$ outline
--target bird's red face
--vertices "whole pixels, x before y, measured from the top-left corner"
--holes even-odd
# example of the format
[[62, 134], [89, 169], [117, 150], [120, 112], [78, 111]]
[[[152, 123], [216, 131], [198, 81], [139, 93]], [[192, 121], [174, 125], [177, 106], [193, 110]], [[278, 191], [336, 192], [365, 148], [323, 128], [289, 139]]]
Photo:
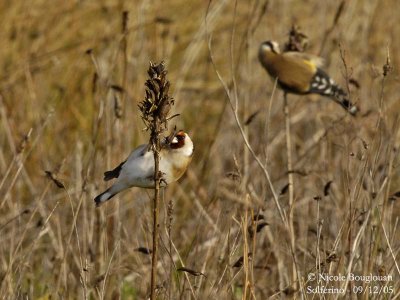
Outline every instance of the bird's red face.
[[185, 142], [186, 136], [185, 132], [181, 130], [175, 135], [170, 144], [170, 147], [173, 149], [179, 149], [185, 146]]

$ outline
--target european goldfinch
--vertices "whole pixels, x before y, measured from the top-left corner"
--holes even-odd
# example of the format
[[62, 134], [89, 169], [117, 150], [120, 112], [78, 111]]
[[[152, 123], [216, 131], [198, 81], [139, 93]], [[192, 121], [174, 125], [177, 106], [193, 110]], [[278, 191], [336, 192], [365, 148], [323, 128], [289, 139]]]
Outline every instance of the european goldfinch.
[[[154, 188], [154, 157], [149, 145], [144, 144], [132, 151], [128, 158], [114, 169], [104, 173], [104, 180], [106, 181], [117, 178], [113, 185], [94, 199], [97, 207], [110, 199], [118, 193], [131, 187]], [[193, 143], [189, 136], [184, 131], [179, 131], [173, 137], [170, 142], [168, 137], [163, 140], [161, 145], [159, 170], [162, 174], [161, 187], [164, 187], [169, 184], [178, 180], [183, 175], [191, 161], [194, 149]]]
[[321, 69], [324, 61], [319, 57], [299, 52], [280, 52], [278, 43], [274, 41], [267, 41], [262, 43], [259, 49], [259, 60], [270, 76], [277, 80], [280, 87], [287, 93], [302, 94], [309, 94], [314, 93], [329, 97], [339, 104], [351, 114], [356, 115], [358, 108], [348, 100], [346, 93]]

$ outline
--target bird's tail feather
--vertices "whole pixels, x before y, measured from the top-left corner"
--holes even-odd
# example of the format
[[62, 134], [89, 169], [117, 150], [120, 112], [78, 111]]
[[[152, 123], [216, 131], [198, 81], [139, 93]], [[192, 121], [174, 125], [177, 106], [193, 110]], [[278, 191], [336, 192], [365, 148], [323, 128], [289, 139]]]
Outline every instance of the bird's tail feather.
[[346, 93], [338, 86], [334, 84], [330, 87], [332, 88], [332, 93], [330, 96], [333, 100], [339, 104], [347, 111], [352, 115], [356, 115], [358, 111], [358, 107], [349, 100]]
[[323, 70], [318, 69], [312, 80], [311, 85], [309, 92], [311, 93], [315, 93], [323, 95], [329, 97], [339, 104], [351, 114], [354, 115], [358, 112], [358, 107], [351, 102], [348, 98], [347, 93], [330, 78]]
[[110, 188], [108, 189], [94, 198], [94, 201], [96, 205], [96, 207], [98, 207], [104, 203], [112, 198], [117, 193], [111, 193]]

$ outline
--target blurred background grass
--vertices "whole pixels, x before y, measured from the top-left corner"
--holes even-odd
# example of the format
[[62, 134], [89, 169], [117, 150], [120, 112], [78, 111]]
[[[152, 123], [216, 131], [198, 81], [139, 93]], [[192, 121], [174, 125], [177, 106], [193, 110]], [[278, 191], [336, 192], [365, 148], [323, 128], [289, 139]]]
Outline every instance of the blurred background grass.
[[[144, 84], [149, 61], [165, 60], [176, 104], [174, 110], [182, 115], [171, 122], [190, 133], [196, 145], [194, 160], [184, 178], [165, 190], [162, 205], [163, 214], [159, 274], [159, 299], [266, 299], [274, 294], [301, 297], [302, 293], [291, 280], [293, 256], [289, 249], [289, 237], [279, 217], [263, 173], [245, 146], [227, 102], [227, 97], [211, 63], [208, 42], [210, 38], [215, 66], [231, 89], [236, 78], [240, 119], [243, 125], [252, 114], [258, 113], [244, 129], [254, 150], [266, 165], [285, 211], [293, 210], [297, 261], [303, 285], [308, 273], [322, 263], [320, 272], [393, 275], [394, 281], [386, 283], [396, 290], [387, 297], [399, 295], [398, 255], [400, 248], [398, 225], [399, 209], [399, 158], [398, 112], [400, 108], [398, 67], [400, 44], [395, 41], [400, 33], [398, 22], [399, 0], [346, 1], [238, 1], [235, 15], [235, 1], [193, 1], [53, 1], [0, 1], [0, 66], [0, 177], [1, 297], [5, 299], [22, 298], [104, 298], [143, 299], [149, 294], [150, 256], [134, 250], [140, 247], [151, 248], [151, 192], [134, 188], [122, 194], [105, 206], [96, 210], [92, 198], [107, 186], [102, 181], [102, 173], [119, 163], [136, 146], [149, 140], [138, 113], [137, 105], [144, 95]], [[353, 119], [333, 102], [317, 96], [289, 96], [292, 130], [295, 205], [289, 209], [286, 191], [287, 175], [282, 92], [273, 92], [273, 83], [258, 63], [257, 53], [260, 42], [270, 39], [285, 43], [292, 24], [297, 24], [309, 39], [309, 52], [321, 55], [326, 61], [326, 70], [337, 82], [346, 88], [346, 72], [361, 86], [349, 85], [351, 96], [361, 108], [361, 114]], [[252, 240], [245, 234], [253, 213], [261, 212], [269, 224]], [[253, 248], [252, 260], [242, 268], [231, 267], [248, 249]], [[171, 240], [168, 235], [167, 204], [173, 200]], [[191, 275], [175, 270], [182, 265], [203, 273], [208, 277]], [[382, 68], [387, 61], [388, 50], [393, 71], [383, 79]], [[367, 294], [362, 297], [380, 299], [385, 294]], [[126, 29], [122, 27], [124, 11], [128, 13]]]

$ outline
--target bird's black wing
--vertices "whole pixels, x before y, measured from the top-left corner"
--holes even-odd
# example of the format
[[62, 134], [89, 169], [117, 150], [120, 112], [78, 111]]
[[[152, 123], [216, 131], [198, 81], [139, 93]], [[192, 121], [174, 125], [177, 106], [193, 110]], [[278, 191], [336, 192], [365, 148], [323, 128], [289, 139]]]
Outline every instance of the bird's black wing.
[[124, 161], [120, 164], [114, 169], [110, 171], [106, 171], [104, 174], [104, 181], [108, 181], [114, 178], [118, 178], [120, 174], [122, 167], [126, 161]]

